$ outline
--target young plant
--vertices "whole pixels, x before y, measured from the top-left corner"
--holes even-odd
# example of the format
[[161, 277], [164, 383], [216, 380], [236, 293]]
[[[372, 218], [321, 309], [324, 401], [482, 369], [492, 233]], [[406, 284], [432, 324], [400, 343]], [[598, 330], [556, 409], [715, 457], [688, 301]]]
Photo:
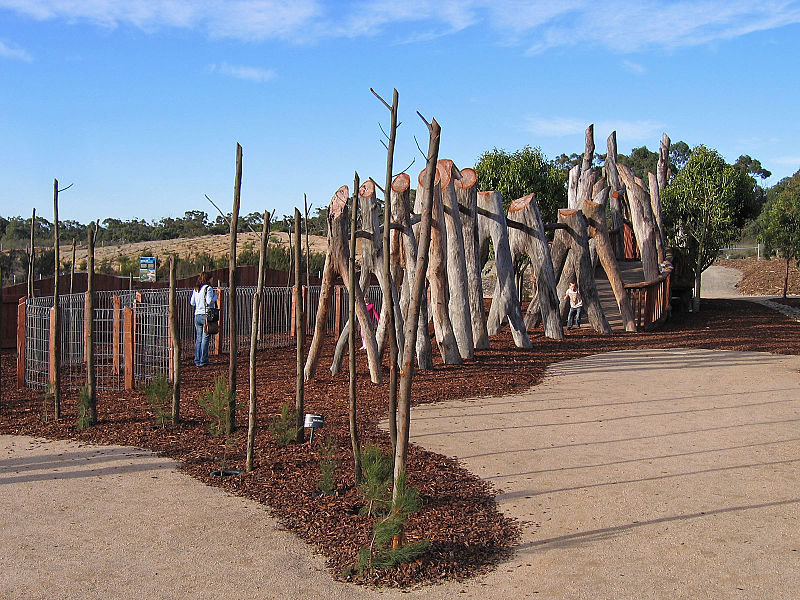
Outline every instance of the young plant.
[[48, 385], [48, 389], [41, 397], [41, 406], [42, 410], [41, 414], [41, 418], [44, 423], [47, 423], [49, 420], [49, 407], [53, 401], [54, 393], [52, 385]]
[[211, 417], [212, 421], [209, 425], [209, 430], [212, 435], [217, 436], [223, 435], [226, 431], [229, 411], [229, 403], [232, 401], [230, 389], [224, 376], [218, 376], [215, 379], [214, 389], [210, 390], [206, 390], [202, 392], [198, 400], [199, 404], [206, 412]]
[[336, 457], [336, 453], [338, 449], [333, 436], [329, 435], [326, 440], [323, 450], [323, 456], [320, 462], [320, 478], [317, 483], [317, 487], [322, 495], [328, 495], [333, 494], [336, 488], [336, 481], [335, 474], [340, 465], [339, 461]]
[[155, 425], [164, 428], [171, 419], [171, 399], [172, 391], [168, 378], [162, 373], [158, 373], [144, 389], [147, 398], [150, 403], [155, 415]]
[[79, 395], [79, 399], [77, 407], [77, 419], [76, 426], [78, 430], [82, 431], [88, 429], [91, 425], [90, 396], [88, 384], [85, 384], [80, 390]]
[[295, 425], [296, 421], [296, 412], [290, 408], [288, 404], [283, 404], [281, 408], [281, 415], [273, 417], [272, 423], [267, 427], [279, 446], [285, 446], [294, 441], [297, 435], [297, 429]]
[[391, 457], [383, 452], [379, 447], [372, 445], [366, 445], [362, 450], [362, 467], [364, 478], [359, 487], [367, 503], [360, 513], [372, 516], [386, 514], [391, 503], [389, 489], [393, 474], [393, 462]]
[[400, 564], [410, 562], [423, 554], [430, 544], [427, 540], [409, 543], [405, 543], [404, 527], [409, 515], [421, 508], [421, 501], [418, 493], [415, 488], [407, 487], [404, 472], [398, 479], [397, 483], [398, 489], [397, 499], [390, 513], [384, 518], [376, 522], [370, 545], [362, 548], [354, 566], [356, 571], [361, 575], [375, 571], [394, 567]]

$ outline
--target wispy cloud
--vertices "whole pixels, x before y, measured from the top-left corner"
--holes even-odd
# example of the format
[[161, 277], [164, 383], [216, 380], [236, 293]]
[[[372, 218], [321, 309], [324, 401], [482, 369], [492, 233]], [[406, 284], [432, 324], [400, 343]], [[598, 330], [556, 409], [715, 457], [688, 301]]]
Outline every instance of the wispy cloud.
[[622, 65], [624, 69], [635, 75], [641, 75], [647, 72], [647, 68], [638, 63], [628, 60], [623, 60]]
[[28, 52], [14, 45], [7, 44], [0, 40], [0, 58], [19, 60], [26, 62], [32, 62], [32, 58]]
[[777, 157], [770, 160], [770, 162], [778, 164], [783, 166], [787, 166], [796, 168], [800, 168], [800, 155], [796, 156], [789, 156]]
[[[617, 131], [617, 136], [622, 144], [647, 141], [657, 139], [665, 129], [665, 124], [650, 120], [610, 120], [594, 121], [596, 139], [603, 139], [613, 131]], [[541, 117], [527, 117], [525, 121], [524, 129], [535, 136], [556, 138], [583, 135], [586, 129], [593, 121], [587, 119], [560, 117], [545, 118]]]
[[261, 83], [272, 79], [275, 75], [274, 69], [268, 69], [256, 67], [239, 65], [233, 65], [223, 61], [222, 63], [209, 65], [209, 71], [252, 82]]
[[202, 30], [211, 36], [251, 41], [278, 39], [301, 42], [327, 37], [349, 37], [372, 36], [400, 31], [398, 38], [407, 37], [408, 25], [424, 32], [426, 39], [457, 33], [472, 27], [486, 27], [494, 30], [500, 43], [516, 43], [533, 55], [553, 48], [581, 45], [605, 47], [624, 54], [656, 48], [677, 48], [731, 39], [750, 33], [800, 23], [800, 0], [794, 0], [682, 0], [610, 0], [601, 3], [593, 0], [441, 0], [434, 2], [423, 0], [364, 0], [348, 3], [331, 0], [230, 0], [225, 2], [190, 0], [0, 0], [0, 7], [36, 19], [59, 19], [68, 22], [90, 22], [104, 27], [133, 26], [146, 30], [168, 27]]

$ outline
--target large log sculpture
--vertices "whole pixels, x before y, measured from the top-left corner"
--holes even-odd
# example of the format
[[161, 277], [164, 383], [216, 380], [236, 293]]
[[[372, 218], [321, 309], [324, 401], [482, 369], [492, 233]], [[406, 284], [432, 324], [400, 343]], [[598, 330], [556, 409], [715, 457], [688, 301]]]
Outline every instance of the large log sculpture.
[[507, 221], [516, 223], [521, 227], [509, 227], [509, 241], [512, 257], [515, 263], [522, 254], [528, 256], [532, 265], [533, 295], [525, 321], [527, 325], [530, 321], [531, 305], [540, 311], [546, 337], [554, 339], [563, 339], [563, 332], [559, 310], [559, 299], [556, 294], [557, 283], [553, 269], [549, 246], [537, 201], [534, 194], [529, 194], [512, 202], [508, 209]]
[[652, 211], [648, 192], [636, 180], [638, 179], [626, 165], [618, 164], [617, 167], [620, 178], [626, 188], [627, 196], [631, 214], [631, 219], [642, 262], [643, 273], [646, 281], [651, 281], [659, 275], [658, 260], [655, 238], [655, 230], [650, 215]]
[[[461, 364], [462, 360], [448, 311], [449, 295], [446, 259], [447, 236], [444, 221], [439, 169], [437, 169], [433, 191], [432, 222], [432, 227], [427, 274], [427, 278], [430, 285], [430, 306], [438, 348], [445, 364]], [[419, 173], [415, 207], [415, 211], [418, 215], [422, 209], [422, 198], [424, 194], [424, 183], [425, 169]]]
[[458, 202], [462, 209], [461, 214], [461, 220], [463, 229], [464, 253], [467, 272], [467, 286], [469, 301], [473, 340], [475, 349], [489, 349], [489, 338], [486, 325], [486, 318], [479, 252], [478, 237], [477, 198], [477, 175], [474, 169], [466, 168], [461, 170], [461, 178], [454, 181]]
[[468, 359], [474, 357], [474, 347], [468, 289], [468, 279], [465, 255], [463, 227], [454, 182], [460, 175], [452, 161], [448, 159], [440, 159], [436, 167], [439, 172], [444, 222], [446, 233], [446, 263], [449, 299], [448, 310], [461, 359]]
[[[392, 273], [395, 286], [401, 285], [400, 308], [404, 319], [408, 318], [408, 312], [418, 256], [418, 243], [411, 225], [409, 193], [410, 187], [410, 177], [404, 172], [395, 177], [391, 187], [392, 218], [402, 229], [393, 231], [393, 261]], [[427, 302], [422, 302], [419, 307], [418, 328], [416, 342], [417, 365], [421, 369], [433, 369], [432, 353], [428, 325], [428, 309]], [[403, 359], [401, 355], [399, 363], [403, 365]], [[403, 353], [398, 341], [399, 351]]]
[[[347, 244], [348, 236], [349, 211], [347, 202], [349, 195], [349, 187], [345, 185], [338, 189], [328, 207], [328, 246], [324, 267], [314, 335], [307, 357], [304, 369], [304, 376], [306, 380], [312, 379], [318, 362], [325, 334], [325, 328], [333, 291], [333, 284], [336, 274], [340, 275], [345, 284], [349, 288], [348, 267], [350, 252]], [[348, 289], [348, 293], [355, 293], [357, 317], [364, 336], [371, 379], [373, 383], [381, 383], [381, 370], [375, 335], [369, 323], [369, 319], [360, 284], [356, 281], [354, 290]]]
[[666, 244], [664, 232], [662, 212], [659, 187], [658, 183], [657, 176], [651, 172], [648, 173], [650, 196], [650, 203], [654, 221], [657, 255], [659, 263], [665, 262], [665, 248]]
[[567, 299], [565, 299], [566, 291], [571, 281], [576, 281], [583, 299], [584, 306], [589, 322], [595, 331], [606, 334], [611, 333], [611, 329], [601, 307], [588, 248], [587, 222], [581, 210], [561, 209], [558, 212], [558, 222], [564, 227], [559, 230], [561, 243], [568, 248], [567, 260], [562, 271], [557, 290], [561, 305], [560, 315], [565, 315], [568, 309]]
[[491, 237], [495, 252], [496, 286], [487, 322], [487, 330], [490, 336], [498, 333], [503, 322], [507, 316], [516, 347], [532, 347], [522, 315], [514, 279], [514, 268], [509, 243], [508, 230], [500, 192], [494, 191], [478, 192], [479, 226], [480, 245], [483, 253], [484, 245], [488, 256], [488, 238]]
[[616, 130], [609, 135], [607, 142], [607, 152], [605, 164], [605, 178], [610, 188], [609, 199], [609, 213], [611, 225], [611, 230], [614, 234], [614, 250], [615, 256], [619, 259], [624, 259], [624, 224], [622, 203], [624, 195], [617, 168], [617, 149]]

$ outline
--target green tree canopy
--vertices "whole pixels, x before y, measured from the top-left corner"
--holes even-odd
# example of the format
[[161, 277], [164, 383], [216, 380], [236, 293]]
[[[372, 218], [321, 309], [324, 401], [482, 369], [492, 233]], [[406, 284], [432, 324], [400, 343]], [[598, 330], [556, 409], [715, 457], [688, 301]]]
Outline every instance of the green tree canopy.
[[787, 181], [778, 195], [767, 201], [758, 219], [760, 233], [758, 237], [760, 242], [764, 243], [766, 252], [771, 253], [776, 250], [786, 261], [786, 273], [784, 281], [783, 295], [785, 299], [788, 288], [788, 270], [790, 260], [800, 261], [800, 170], [794, 176]]
[[671, 243], [687, 250], [695, 279], [695, 310], [699, 308], [701, 273], [713, 263], [720, 249], [731, 241], [746, 218], [752, 214], [754, 203], [754, 181], [747, 173], [729, 164], [715, 151], [701, 145], [693, 149], [686, 164], [663, 191], [661, 195], [668, 235]]
[[513, 200], [534, 192], [544, 221], [555, 221], [557, 210], [566, 206], [567, 201], [565, 172], [556, 168], [554, 164], [546, 158], [539, 148], [526, 147], [511, 153], [496, 148], [481, 155], [475, 167], [478, 189], [500, 191], [506, 208]]

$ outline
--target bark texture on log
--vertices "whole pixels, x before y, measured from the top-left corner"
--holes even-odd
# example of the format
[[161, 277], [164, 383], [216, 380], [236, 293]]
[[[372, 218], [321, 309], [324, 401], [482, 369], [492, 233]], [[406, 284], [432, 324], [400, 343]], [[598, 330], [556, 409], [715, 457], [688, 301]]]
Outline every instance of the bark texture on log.
[[640, 252], [645, 280], [650, 281], [659, 276], [658, 261], [655, 238], [655, 229], [650, 215], [652, 211], [650, 205], [649, 195], [643, 186], [639, 184], [630, 168], [619, 163], [618, 170], [620, 177], [626, 188], [628, 200], [631, 212], [631, 219]]
[[[509, 240], [512, 258], [516, 262], [521, 255], [529, 256], [532, 268], [533, 296], [531, 304], [539, 309], [544, 326], [545, 336], [554, 339], [564, 339], [559, 310], [559, 301], [556, 291], [557, 281], [555, 277], [549, 246], [537, 201], [534, 194], [529, 194], [512, 202], [508, 209], [508, 222], [515, 222], [526, 227], [525, 231], [515, 228], [509, 228]], [[526, 314], [526, 323], [529, 322]]]
[[562, 210], [558, 210], [558, 222], [566, 226], [565, 232], [569, 243], [569, 262], [562, 274], [558, 289], [558, 293], [562, 303], [561, 315], [565, 313], [567, 308], [567, 301], [565, 297], [567, 287], [572, 280], [577, 282], [589, 322], [595, 331], [606, 334], [611, 333], [611, 329], [601, 307], [594, 277], [594, 270], [591, 264], [588, 246], [587, 222], [581, 210]]
[[467, 284], [473, 339], [475, 349], [489, 349], [489, 338], [486, 325], [486, 316], [479, 255], [477, 208], [477, 174], [472, 168], [461, 169], [461, 178], [455, 181], [456, 192], [459, 205], [465, 209], [461, 214], [461, 219], [463, 231], [465, 261], [467, 273]]
[[[418, 243], [411, 225], [409, 192], [410, 188], [410, 177], [404, 173], [400, 173], [393, 181], [391, 194], [393, 220], [402, 227], [402, 231], [395, 231], [398, 237], [398, 246], [401, 251], [394, 255], [399, 259], [395, 261], [396, 267], [393, 271], [398, 274], [394, 282], [401, 281], [400, 305], [403, 318], [407, 320], [411, 294], [413, 287], [418, 257]], [[418, 327], [416, 342], [417, 366], [423, 370], [433, 369], [432, 349], [428, 329], [429, 318], [427, 302], [422, 302], [419, 308]], [[400, 364], [404, 362], [401, 356]], [[398, 348], [401, 355], [403, 350]]]
[[667, 184], [669, 176], [669, 154], [671, 145], [671, 141], [668, 135], [664, 132], [660, 143], [658, 164], [657, 167], [657, 185], [659, 192], [664, 189]]
[[494, 191], [478, 192], [478, 206], [489, 215], [479, 214], [479, 227], [485, 229], [491, 237], [494, 246], [495, 254], [496, 286], [487, 321], [487, 329], [490, 336], [498, 333], [503, 322], [507, 316], [516, 347], [532, 347], [523, 318], [514, 279], [514, 267], [509, 242], [509, 235], [500, 192]]
[[[444, 223], [444, 214], [441, 195], [440, 174], [437, 169], [433, 191], [432, 220], [432, 226], [427, 277], [430, 287], [430, 306], [438, 348], [445, 364], [461, 364], [462, 361], [449, 313], [449, 289], [447, 279], [447, 257], [446, 253], [447, 239], [446, 229]], [[422, 208], [422, 197], [425, 193], [424, 184], [425, 169], [419, 174], [415, 210], [419, 215]]]
[[[587, 221], [589, 235], [595, 242], [598, 257], [602, 265], [613, 291], [622, 319], [626, 332], [636, 332], [636, 325], [633, 314], [619, 269], [613, 248], [607, 232], [605, 206], [601, 203], [589, 201], [584, 203], [582, 210]], [[608, 194], [608, 187], [604, 193]]]
[[579, 182], [581, 173], [580, 165], [576, 165], [570, 169], [568, 176], [568, 208], [575, 208], [578, 203], [577, 195], [578, 195]]
[[[347, 205], [349, 194], [349, 187], [345, 185], [339, 188], [329, 204], [328, 215], [328, 245], [314, 337], [307, 356], [304, 371], [305, 380], [312, 379], [318, 362], [325, 332], [325, 324], [332, 294], [335, 275], [338, 273], [349, 288], [348, 267], [350, 252], [347, 244], [349, 236], [349, 212]], [[372, 383], [381, 383], [381, 373], [376, 340], [368, 321], [368, 317], [361, 287], [357, 281], [354, 290], [348, 289], [348, 293], [356, 292], [356, 315], [364, 334]]]
[[607, 152], [605, 164], [605, 171], [606, 179], [610, 188], [609, 199], [609, 213], [611, 225], [611, 231], [614, 232], [614, 252], [617, 259], [624, 259], [624, 228], [623, 209], [622, 204], [624, 196], [624, 191], [621, 184], [617, 168], [617, 149], [616, 130], [609, 135], [607, 142]]
[[659, 187], [657, 176], [650, 172], [648, 176], [650, 192], [650, 200], [651, 208], [654, 220], [654, 226], [656, 230], [656, 245], [659, 264], [665, 261], [665, 250], [666, 244], [664, 232], [662, 212]]
[[446, 232], [447, 276], [449, 297], [448, 308], [461, 359], [468, 359], [474, 357], [474, 346], [468, 289], [468, 280], [465, 254], [463, 229], [454, 180], [461, 175], [451, 160], [441, 158], [436, 166], [439, 172], [444, 221]]

